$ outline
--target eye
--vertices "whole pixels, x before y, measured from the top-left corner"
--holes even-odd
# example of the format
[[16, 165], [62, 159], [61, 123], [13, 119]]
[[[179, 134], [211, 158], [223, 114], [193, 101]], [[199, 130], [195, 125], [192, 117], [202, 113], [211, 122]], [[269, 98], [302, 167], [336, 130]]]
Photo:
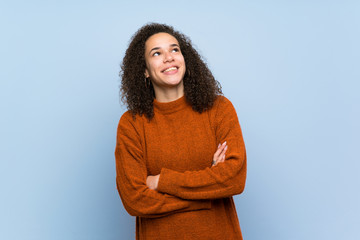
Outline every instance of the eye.
[[159, 56], [161, 54], [159, 52], [155, 52], [154, 54], [153, 52], [153, 56]]
[[171, 51], [174, 52], [179, 52], [180, 51], [179, 48], [175, 48]]

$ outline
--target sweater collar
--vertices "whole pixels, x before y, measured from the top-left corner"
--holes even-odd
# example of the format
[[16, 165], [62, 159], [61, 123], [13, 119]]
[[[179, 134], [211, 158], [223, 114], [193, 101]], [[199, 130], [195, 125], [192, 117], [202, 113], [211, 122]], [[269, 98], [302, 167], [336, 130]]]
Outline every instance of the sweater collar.
[[166, 114], [167, 113], [177, 112], [178, 111], [186, 107], [189, 104], [187, 104], [185, 96], [183, 96], [178, 99], [170, 102], [160, 102], [155, 99], [154, 98], [153, 103], [154, 111]]

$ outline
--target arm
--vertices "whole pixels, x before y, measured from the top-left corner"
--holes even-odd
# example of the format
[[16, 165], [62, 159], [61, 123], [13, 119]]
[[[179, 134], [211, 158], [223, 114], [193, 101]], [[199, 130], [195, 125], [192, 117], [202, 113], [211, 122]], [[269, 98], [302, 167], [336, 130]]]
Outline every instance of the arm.
[[[212, 166], [215, 166], [221, 162], [224, 162], [225, 160], [225, 155], [227, 148], [226, 142], [225, 142], [222, 144], [219, 143], [218, 148], [213, 157]], [[146, 183], [149, 188], [153, 190], [157, 190], [158, 183], [160, 175], [160, 174], [156, 175], [149, 175], [147, 178]]]
[[228, 147], [225, 161], [210, 168], [198, 171], [187, 171], [183, 173], [164, 168], [161, 171], [157, 188], [159, 192], [165, 193], [185, 199], [212, 199], [229, 197], [243, 192], [245, 186], [246, 174], [246, 156], [245, 147], [241, 131], [236, 112], [230, 101], [222, 96], [214, 107], [216, 112], [214, 118], [216, 139], [218, 143], [226, 141]]
[[177, 197], [151, 190], [146, 185], [147, 171], [145, 161], [144, 161], [140, 138], [132, 121], [131, 122], [132, 116], [126, 112], [120, 120], [118, 128], [115, 153], [117, 178], [116, 176], [117, 187], [124, 206], [130, 215], [150, 218], [159, 217], [177, 212], [204, 209], [208, 209], [212, 206], [210, 201], [192, 201], [180, 199]]

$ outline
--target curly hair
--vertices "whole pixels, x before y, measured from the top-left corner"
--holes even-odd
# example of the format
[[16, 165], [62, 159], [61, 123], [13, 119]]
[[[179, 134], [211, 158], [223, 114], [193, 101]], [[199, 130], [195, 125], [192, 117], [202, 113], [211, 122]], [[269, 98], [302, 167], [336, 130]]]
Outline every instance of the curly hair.
[[159, 32], [167, 33], [175, 37], [179, 44], [185, 63], [187, 69], [183, 79], [184, 91], [184, 95], [187, 102], [191, 105], [193, 110], [200, 113], [212, 107], [215, 100], [218, 95], [222, 95], [221, 85], [215, 78], [200, 55], [193, 47], [189, 38], [168, 25], [155, 23], [151, 23], [143, 26], [133, 35], [122, 62], [120, 74], [121, 80], [120, 89], [121, 101], [126, 105], [128, 109], [133, 115], [134, 118], [136, 114], [145, 115], [150, 121], [154, 115], [153, 108], [153, 101], [155, 97], [155, 93], [152, 84], [147, 87], [144, 74], [146, 68], [145, 55], [145, 43], [149, 37]]

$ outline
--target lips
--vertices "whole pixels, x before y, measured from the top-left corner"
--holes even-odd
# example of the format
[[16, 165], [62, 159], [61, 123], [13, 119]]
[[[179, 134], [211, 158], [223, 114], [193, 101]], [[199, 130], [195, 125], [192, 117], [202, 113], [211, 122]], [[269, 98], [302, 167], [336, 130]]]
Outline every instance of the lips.
[[178, 69], [178, 67], [176, 66], [172, 66], [168, 67], [162, 70], [163, 73], [170, 72]]

